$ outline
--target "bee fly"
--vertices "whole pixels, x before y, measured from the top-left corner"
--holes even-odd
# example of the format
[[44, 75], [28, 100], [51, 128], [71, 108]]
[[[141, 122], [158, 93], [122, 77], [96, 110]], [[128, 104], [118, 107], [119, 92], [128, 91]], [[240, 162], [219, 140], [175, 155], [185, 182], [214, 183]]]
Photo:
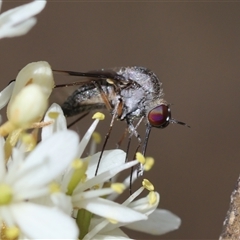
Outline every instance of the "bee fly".
[[[163, 93], [162, 84], [156, 75], [148, 69], [143, 67], [133, 66], [135, 67], [122, 67], [109, 70], [90, 71], [85, 73], [81, 72], [54, 70], [54, 72], [64, 73], [69, 75], [83, 77], [82, 81], [68, 84], [58, 85], [56, 87], [79, 85], [78, 89], [73, 92], [62, 105], [63, 113], [68, 117], [93, 110], [107, 108], [112, 115], [112, 119], [109, 132], [105, 139], [104, 149], [112, 127], [115, 118], [126, 121], [130, 136], [135, 135], [138, 139], [140, 145], [141, 139], [136, 129], [140, 122], [145, 118], [147, 119], [146, 126], [146, 135], [144, 140], [142, 153], [145, 154], [148, 140], [151, 128], [154, 127], [162, 129], [166, 127], [171, 123], [175, 123], [187, 126], [187, 124], [176, 120], [171, 117], [170, 105], [163, 99]], [[136, 126], [133, 125], [135, 120], [139, 120]], [[139, 175], [142, 175], [142, 169], [139, 170]]]

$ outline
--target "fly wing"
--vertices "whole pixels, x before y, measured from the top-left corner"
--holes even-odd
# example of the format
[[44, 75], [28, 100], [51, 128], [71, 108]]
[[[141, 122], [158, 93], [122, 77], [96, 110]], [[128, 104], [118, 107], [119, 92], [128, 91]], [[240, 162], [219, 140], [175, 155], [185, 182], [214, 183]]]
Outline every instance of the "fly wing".
[[65, 84], [56, 85], [55, 88], [71, 86], [78, 85], [82, 85], [90, 83], [94, 81], [95, 82], [99, 82], [97, 81], [103, 82], [105, 81], [118, 87], [125, 86], [133, 82], [132, 80], [128, 79], [121, 75], [117, 74], [117, 72], [112, 70], [100, 70], [85, 72], [68, 71], [62, 70], [53, 70], [54, 73], [58, 73], [71, 76], [80, 77], [82, 78], [80, 79], [76, 82]]
[[120, 93], [122, 89], [127, 87], [132, 84], [133, 81], [125, 78], [124, 76], [119, 74], [113, 70], [102, 70], [86, 72], [65, 71], [61, 70], [53, 70], [53, 72], [67, 75], [71, 76], [80, 77], [76, 82], [66, 84], [56, 85], [56, 88], [62, 87], [73, 86], [79, 86], [65, 101], [62, 106], [63, 111], [66, 116], [71, 116], [88, 111], [92, 110], [97, 109], [107, 108], [110, 112], [114, 107], [116, 103], [116, 96]]

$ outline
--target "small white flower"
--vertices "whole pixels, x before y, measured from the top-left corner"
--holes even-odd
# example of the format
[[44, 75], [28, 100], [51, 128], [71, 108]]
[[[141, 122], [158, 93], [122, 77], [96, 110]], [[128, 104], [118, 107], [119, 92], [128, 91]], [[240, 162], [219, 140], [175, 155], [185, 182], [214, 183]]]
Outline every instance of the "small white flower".
[[[148, 196], [137, 200], [133, 200], [143, 191], [144, 187], [142, 187], [128, 198], [122, 205], [112, 201], [117, 196], [113, 182], [110, 187], [102, 188], [105, 183], [114, 178], [118, 173], [139, 163], [137, 160], [125, 163], [126, 154], [121, 150], [112, 150], [104, 151], [102, 157], [98, 170], [97, 175], [95, 176], [100, 154], [98, 153], [84, 159], [79, 159], [90, 139], [97, 125], [99, 120], [95, 120], [84, 136], [79, 144], [78, 151], [74, 165], [68, 168], [61, 179], [59, 177], [58, 182], [61, 186], [62, 191], [67, 193], [71, 198], [74, 209], [80, 209], [77, 214], [76, 210], [74, 215], [77, 219], [79, 229], [86, 232], [79, 238], [88, 239], [130, 239], [119, 227], [125, 227], [151, 234], [160, 235], [176, 229], [179, 227], [181, 221], [178, 217], [166, 210], [157, 209], [160, 197], [158, 193], [153, 191], [153, 186], [149, 181], [145, 181], [145, 186], [150, 192]], [[43, 121], [48, 121], [53, 120], [53, 124], [43, 128], [42, 133], [42, 138], [47, 139], [53, 134], [66, 128], [66, 121], [60, 106], [53, 104], [47, 112]], [[60, 203], [61, 201], [57, 200], [57, 206], [69, 214], [71, 209], [64, 210]], [[81, 227], [85, 228], [86, 222], [91, 219], [91, 223], [89, 228], [83, 229]], [[127, 187], [130, 181], [128, 177], [122, 185]], [[133, 182], [137, 175], [134, 171]], [[100, 196], [109, 196], [109, 199], [103, 198]], [[152, 223], [157, 219], [158, 223]]]
[[129, 198], [122, 204], [130, 209], [137, 211], [149, 217], [145, 220], [136, 221], [131, 223], [118, 223], [112, 224], [108, 221], [102, 218], [94, 217], [92, 220], [89, 232], [84, 238], [84, 240], [95, 239], [118, 239], [116, 238], [128, 239], [122, 230], [119, 229], [119, 227], [125, 227], [134, 230], [154, 235], [161, 235], [171, 231], [176, 230], [180, 226], [181, 220], [177, 216], [166, 210], [161, 209], [157, 209], [159, 202], [159, 194], [156, 192], [150, 191], [149, 195], [143, 198], [133, 201], [143, 190], [143, 188], [140, 188], [129, 197]]
[[10, 100], [7, 109], [7, 117], [9, 114], [9, 110], [11, 107], [12, 103], [21, 90], [25, 87], [34, 84], [38, 85], [41, 89], [46, 99], [48, 99], [51, 93], [54, 86], [54, 81], [52, 71], [50, 66], [47, 62], [43, 61], [38, 61], [40, 62], [33, 62], [28, 64], [23, 68], [21, 70], [18, 74], [15, 81], [13, 90], [12, 91]]
[[43, 61], [38, 61], [40, 62], [33, 62], [26, 65], [18, 74], [15, 81], [13, 81], [4, 89], [0, 92], [0, 110], [8, 104], [8, 110], [11, 106], [11, 104], [14, 99], [21, 90], [26, 86], [33, 84], [37, 84], [41, 89], [44, 94], [46, 99], [49, 97], [54, 87], [54, 81], [52, 71], [50, 66], [47, 62]]
[[[81, 160], [79, 158], [84, 151], [102, 115], [98, 114], [99, 118], [95, 119], [93, 123], [88, 130], [79, 143], [78, 152], [74, 165], [73, 165], [64, 173], [63, 178], [59, 179], [58, 181], [61, 186], [62, 191], [71, 196], [74, 209], [84, 209], [101, 217], [123, 223], [129, 223], [141, 220], [146, 219], [146, 215], [125, 206], [106, 199], [103, 199], [102, 196], [108, 195], [116, 191], [114, 187], [106, 187], [102, 188], [103, 184], [108, 181], [120, 172], [133, 166], [139, 163], [137, 160], [125, 163], [126, 154], [121, 150], [112, 150], [104, 151], [102, 157], [101, 162], [98, 169], [97, 176], [95, 176], [100, 154], [100, 152], [89, 157]], [[47, 112], [43, 121], [48, 121], [54, 118], [54, 122], [53, 124], [43, 128], [42, 133], [43, 141], [51, 136], [55, 132], [62, 131], [65, 127], [66, 122], [61, 109], [57, 104], [53, 104]], [[84, 222], [84, 218], [78, 220]], [[58, 116], [55, 119], [54, 116]]]
[[[46, 0], [35, 0], [35, 1], [23, 5], [7, 11], [1, 14], [0, 17], [0, 39], [6, 37], [11, 37], [20, 36], [26, 34], [36, 23], [36, 18], [34, 18], [34, 16], [42, 11], [46, 4]], [[0, 6], [1, 8], [2, 0], [0, 2]]]
[[42, 61], [38, 62], [31, 63], [24, 67], [19, 73], [17, 77], [15, 82], [10, 83], [0, 94], [0, 109], [6, 105], [8, 101], [7, 112], [8, 121], [0, 127], [0, 135], [4, 137], [15, 130], [23, 129], [32, 127], [34, 123], [39, 122], [42, 118], [46, 110], [48, 102], [48, 98], [51, 93], [54, 86], [54, 82], [52, 72], [50, 65], [47, 62]]
[[69, 130], [65, 130], [54, 134], [46, 140], [38, 144], [36, 148], [24, 159], [20, 150], [14, 148], [11, 164], [8, 171], [6, 171], [3, 146], [4, 141], [1, 139], [0, 154], [0, 218], [1, 224], [5, 223], [8, 228], [19, 227], [21, 234], [29, 238], [39, 238], [37, 239], [53, 238], [57, 239], [64, 238], [77, 238], [78, 234], [78, 230], [74, 220], [57, 208], [52, 208], [30, 202], [32, 199], [39, 198], [50, 194], [49, 184], [62, 173], [74, 158], [77, 152], [78, 140], [77, 134]]

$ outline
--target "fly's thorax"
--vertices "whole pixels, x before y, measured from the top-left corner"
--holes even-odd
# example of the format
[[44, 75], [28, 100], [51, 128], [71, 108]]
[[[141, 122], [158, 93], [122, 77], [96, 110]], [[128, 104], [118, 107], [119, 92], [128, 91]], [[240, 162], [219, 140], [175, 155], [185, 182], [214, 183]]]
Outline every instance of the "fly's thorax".
[[137, 83], [145, 92], [147, 91], [151, 94], [155, 96], [161, 96], [162, 94], [162, 84], [157, 75], [150, 70], [144, 67], [135, 66], [133, 67], [123, 67], [117, 70], [117, 73], [122, 76], [127, 80], [130, 80]]

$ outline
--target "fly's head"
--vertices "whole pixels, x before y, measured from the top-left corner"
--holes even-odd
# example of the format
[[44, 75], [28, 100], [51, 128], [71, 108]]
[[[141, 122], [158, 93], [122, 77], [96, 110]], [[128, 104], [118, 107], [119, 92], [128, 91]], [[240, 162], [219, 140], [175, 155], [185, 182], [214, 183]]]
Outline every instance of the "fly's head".
[[148, 112], [147, 117], [148, 122], [152, 128], [153, 127], [154, 127], [162, 129], [168, 126], [170, 122], [171, 123], [175, 123], [189, 127], [186, 123], [178, 121], [178, 120], [172, 118], [171, 116], [171, 112], [170, 105], [165, 101], [161, 101], [158, 105], [154, 107]]
[[161, 128], [161, 129], [166, 127], [169, 125], [171, 118], [171, 111], [169, 105], [165, 104], [161, 104], [150, 110], [147, 117], [149, 123], [152, 127]]

